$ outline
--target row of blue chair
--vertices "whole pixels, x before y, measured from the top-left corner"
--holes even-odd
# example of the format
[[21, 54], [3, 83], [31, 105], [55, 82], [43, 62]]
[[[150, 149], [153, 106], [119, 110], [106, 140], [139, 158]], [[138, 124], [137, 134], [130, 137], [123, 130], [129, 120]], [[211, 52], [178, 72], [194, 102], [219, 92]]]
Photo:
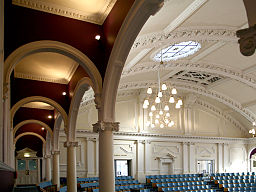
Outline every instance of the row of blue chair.
[[255, 175], [255, 172], [243, 172], [239, 173], [213, 173], [209, 175], [211, 176], [233, 176], [248, 175]]
[[42, 189], [44, 188], [52, 185], [52, 182], [50, 181], [45, 181], [47, 182], [42, 182], [37, 185]]
[[146, 179], [156, 179], [171, 178], [179, 178], [194, 177], [198, 177], [201, 175], [199, 174], [176, 174], [174, 175], [150, 175], [146, 176]]
[[236, 191], [242, 191], [255, 192], [256, 190], [256, 188], [254, 187], [239, 187], [235, 188], [228, 188], [226, 189], [230, 192], [231, 190], [231, 192]]
[[234, 184], [230, 183], [232, 184], [225, 184], [221, 185], [225, 188], [229, 188], [240, 187], [255, 187], [256, 189], [256, 183], [246, 183]]
[[87, 182], [99, 181], [99, 177], [89, 177], [87, 178], [77, 178], [77, 181], [78, 183]]
[[199, 190], [212, 190], [208, 187], [203, 185], [199, 186], [195, 186], [181, 187], [174, 187], [162, 188], [161, 190], [165, 192], [166, 191], [184, 191]]
[[59, 189], [61, 190], [58, 192], [67, 192], [67, 186], [65, 186]]
[[116, 179], [114, 180], [132, 180], [134, 178], [131, 176], [119, 176], [114, 178]]
[[186, 182], [170, 183], [157, 183], [156, 186], [159, 187], [172, 187], [187, 186], [202, 185], [207, 185], [207, 182], [206, 181], [203, 181], [199, 182]]
[[[150, 192], [150, 189], [140, 189], [140, 192]], [[99, 192], [99, 189], [93, 189], [93, 192]], [[127, 192], [130, 192], [130, 190], [127, 190]]]
[[238, 183], [255, 183], [256, 181], [256, 179], [237, 179], [239, 180], [233, 179], [229, 179], [231, 180], [217, 180], [217, 183], [220, 184], [224, 184], [235, 183], [233, 184]]
[[84, 189], [85, 188], [89, 188], [98, 187], [99, 186], [99, 182], [94, 182], [90, 183], [84, 183], [80, 184], [80, 188]]
[[163, 179], [151, 179], [150, 182], [153, 183], [159, 183], [174, 182], [186, 182], [197, 181], [201, 181], [204, 179], [201, 177], [196, 177], [194, 178], [181, 178], [173, 179], [175, 178]]
[[243, 176], [218, 176], [212, 177], [212, 179], [216, 180], [220, 180], [235, 179], [256, 179], [256, 175], [245, 175]]
[[115, 186], [115, 190], [118, 191], [123, 190], [138, 189], [144, 189], [144, 185], [142, 184], [138, 184], [140, 185], [131, 185], [119, 186]]
[[120, 185], [133, 184], [138, 184], [139, 183], [138, 180], [116, 180], [115, 183], [115, 185]]

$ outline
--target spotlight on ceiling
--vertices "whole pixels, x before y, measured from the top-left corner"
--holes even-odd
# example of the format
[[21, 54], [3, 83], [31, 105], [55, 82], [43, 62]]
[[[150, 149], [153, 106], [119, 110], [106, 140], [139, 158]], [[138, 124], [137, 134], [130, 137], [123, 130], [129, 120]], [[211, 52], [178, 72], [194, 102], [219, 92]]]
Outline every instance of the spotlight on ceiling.
[[64, 97], [67, 93], [66, 92], [62, 92], [62, 94]]
[[44, 130], [46, 128], [42, 127], [41, 130]]
[[52, 119], [52, 115], [48, 115], [48, 118], [51, 119]]
[[100, 35], [96, 35], [95, 38], [96, 40], [100, 40], [101, 36]]

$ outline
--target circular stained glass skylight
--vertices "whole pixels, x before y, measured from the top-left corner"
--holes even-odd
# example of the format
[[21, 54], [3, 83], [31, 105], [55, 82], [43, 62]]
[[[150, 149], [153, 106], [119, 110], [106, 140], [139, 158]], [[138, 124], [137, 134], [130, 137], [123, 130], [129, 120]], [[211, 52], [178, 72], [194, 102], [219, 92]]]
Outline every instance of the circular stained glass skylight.
[[183, 42], [171, 45], [159, 51], [153, 58], [153, 60], [160, 62], [162, 56], [162, 61], [166, 61], [175, 60], [191, 55], [198, 51], [201, 47], [200, 43], [193, 41], [185, 41], [187, 42]]

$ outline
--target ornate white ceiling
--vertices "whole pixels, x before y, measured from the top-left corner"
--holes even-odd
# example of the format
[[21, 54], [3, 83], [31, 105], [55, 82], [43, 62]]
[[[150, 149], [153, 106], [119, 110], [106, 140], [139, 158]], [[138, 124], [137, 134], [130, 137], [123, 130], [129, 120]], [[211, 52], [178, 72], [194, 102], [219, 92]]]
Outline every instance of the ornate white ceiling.
[[116, 1], [117, 0], [12, 0], [13, 4], [33, 9], [50, 13], [67, 17], [75, 19], [102, 25], [104, 21], [113, 7]]
[[[251, 122], [256, 119], [256, 54], [250, 57], [246, 57], [241, 54], [239, 50], [238, 38], [236, 36], [236, 30], [247, 27], [247, 18], [243, 1], [237, 0], [187, 0], [183, 1], [175, 0], [165, 0], [165, 4], [161, 10], [147, 21], [134, 43], [127, 59], [120, 83], [119, 90], [128, 90], [145, 88], [149, 86], [157, 86], [157, 74], [156, 72], [159, 68], [159, 62], [152, 61], [152, 55], [161, 49], [173, 44], [188, 41], [198, 41], [201, 45], [201, 49], [193, 55], [173, 61], [165, 62], [161, 67], [161, 81], [167, 81], [176, 86], [178, 90], [184, 90], [188, 93], [199, 95], [202, 99], [198, 105], [206, 106], [216, 111], [213, 107], [205, 103], [209, 102], [213, 105], [221, 106], [219, 114], [228, 114], [234, 117], [241, 128], [251, 129]], [[208, 102], [206, 98], [210, 98]]]

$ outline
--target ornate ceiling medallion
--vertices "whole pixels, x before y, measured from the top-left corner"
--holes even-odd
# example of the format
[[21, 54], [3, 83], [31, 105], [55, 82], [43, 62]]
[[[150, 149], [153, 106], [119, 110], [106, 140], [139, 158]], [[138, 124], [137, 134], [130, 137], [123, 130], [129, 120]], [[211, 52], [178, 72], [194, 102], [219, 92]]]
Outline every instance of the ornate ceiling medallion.
[[153, 56], [153, 60], [159, 62], [161, 61], [161, 57], [163, 62], [164, 61], [166, 61], [175, 60], [186, 57], [193, 54], [198, 51], [201, 47], [201, 44], [197, 42], [193, 41], [185, 41], [187, 42], [183, 42], [171, 45], [163, 49], [162, 49]]

